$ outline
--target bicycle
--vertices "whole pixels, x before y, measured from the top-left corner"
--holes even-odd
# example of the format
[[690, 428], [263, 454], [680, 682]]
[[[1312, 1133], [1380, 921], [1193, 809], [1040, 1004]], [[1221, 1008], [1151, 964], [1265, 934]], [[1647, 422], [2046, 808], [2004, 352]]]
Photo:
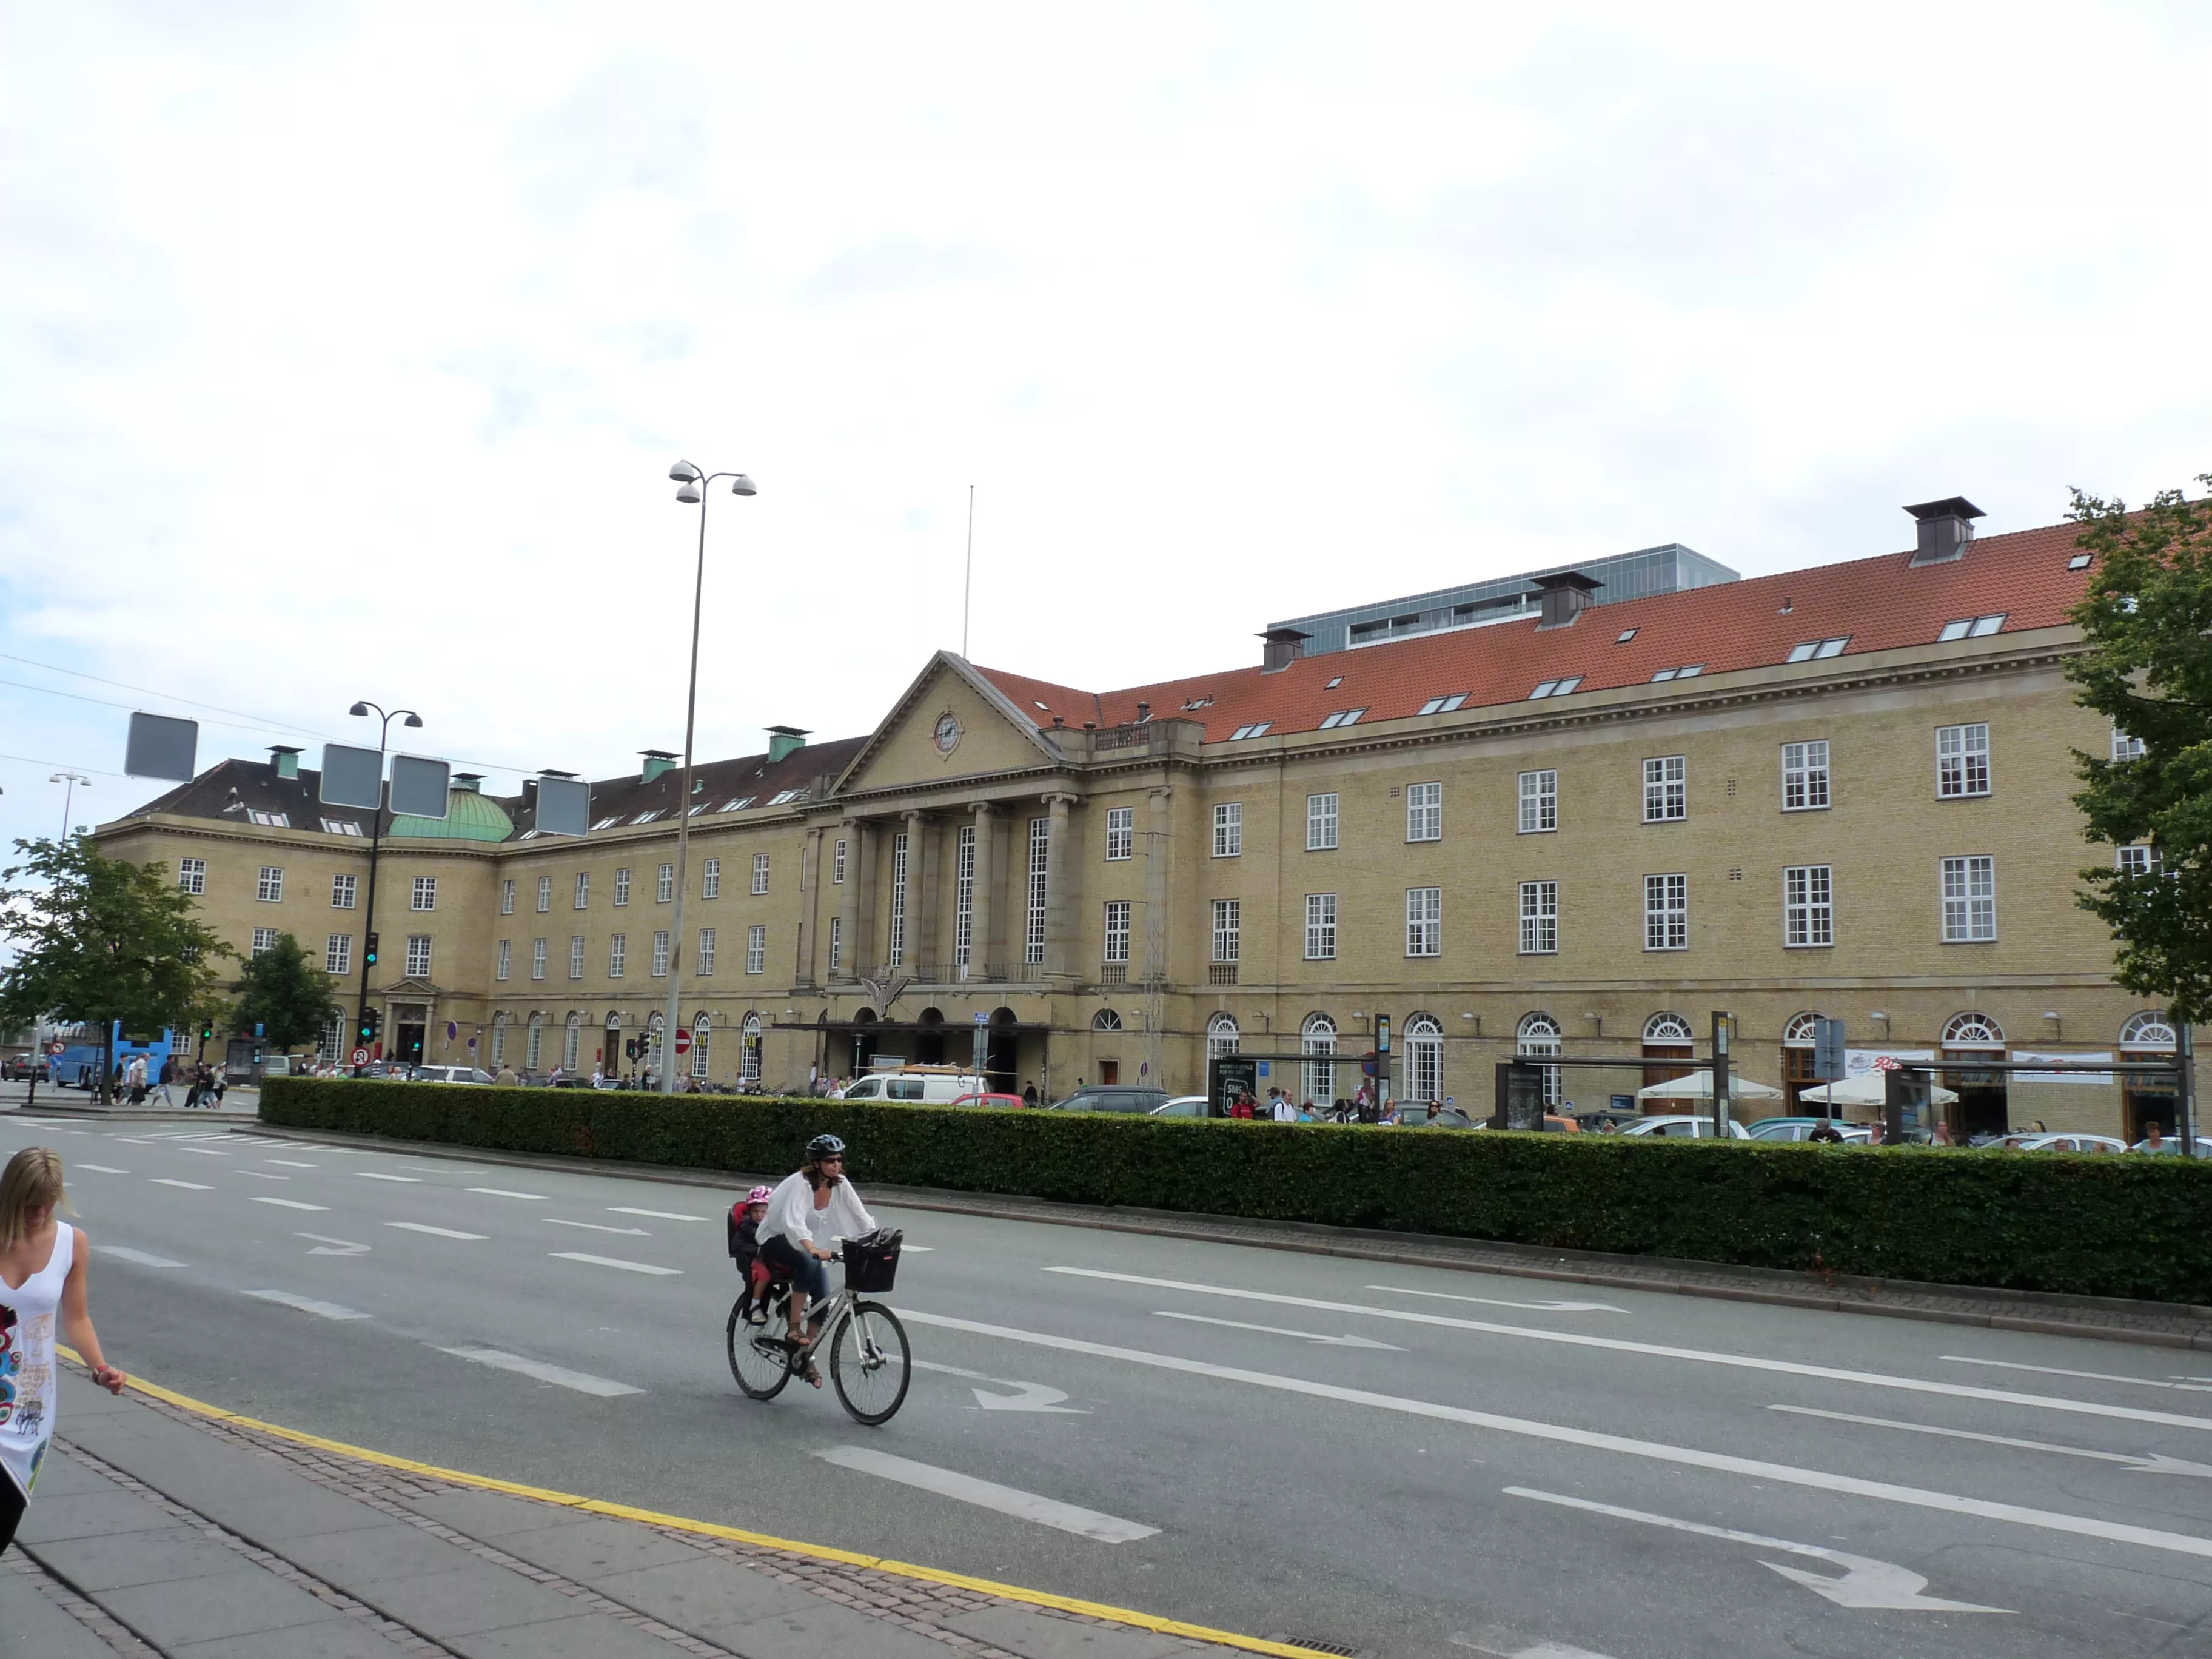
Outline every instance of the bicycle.
[[[854, 1259], [849, 1243], [842, 1240], [834, 1259], [846, 1263], [846, 1285], [810, 1312], [809, 1322], [823, 1334], [814, 1347], [829, 1346], [830, 1378], [844, 1409], [862, 1425], [878, 1426], [899, 1411], [909, 1382], [908, 1345], [903, 1327], [888, 1305], [863, 1297], [863, 1291], [890, 1289], [897, 1259], [896, 1248]], [[757, 1326], [744, 1319], [747, 1299], [742, 1293], [731, 1310], [726, 1335], [731, 1371], [740, 1389], [751, 1399], [764, 1401], [775, 1398], [805, 1364], [788, 1328], [790, 1285], [778, 1281], [766, 1290], [767, 1318]]]

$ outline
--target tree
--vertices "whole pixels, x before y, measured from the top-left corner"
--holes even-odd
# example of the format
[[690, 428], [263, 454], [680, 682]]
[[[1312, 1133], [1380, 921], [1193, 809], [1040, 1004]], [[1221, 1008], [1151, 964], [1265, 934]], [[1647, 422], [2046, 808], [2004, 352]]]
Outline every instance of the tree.
[[294, 935], [280, 933], [272, 945], [247, 959], [240, 973], [234, 1018], [237, 1030], [249, 1030], [259, 1024], [267, 1044], [283, 1051], [318, 1036], [327, 1022], [343, 1014], [330, 977], [310, 961]]
[[2139, 510], [2075, 491], [2069, 517], [2084, 526], [2076, 543], [2094, 559], [2088, 592], [2073, 612], [2090, 648], [2066, 665], [2080, 702], [2108, 716], [2131, 744], [2114, 743], [2111, 757], [2075, 753], [2084, 787], [2075, 797], [2094, 842], [2151, 848], [2141, 868], [2094, 868], [2082, 872], [2088, 889], [2076, 901], [2110, 927], [2117, 945], [2116, 979], [2128, 989], [2161, 999], [2173, 1019], [2196, 1024], [2212, 1017], [2212, 501], [2189, 501], [2179, 490], [2163, 491]]
[[[195, 900], [178, 887], [165, 863], [139, 865], [103, 858], [84, 840], [15, 842], [21, 861], [1, 872], [0, 936], [17, 945], [18, 955], [0, 973], [0, 1024], [47, 1017], [98, 1025], [102, 1033], [102, 1094], [112, 1067], [113, 1027], [181, 1030], [216, 983], [215, 962], [236, 953], [197, 918]], [[14, 885], [27, 876], [36, 884]]]

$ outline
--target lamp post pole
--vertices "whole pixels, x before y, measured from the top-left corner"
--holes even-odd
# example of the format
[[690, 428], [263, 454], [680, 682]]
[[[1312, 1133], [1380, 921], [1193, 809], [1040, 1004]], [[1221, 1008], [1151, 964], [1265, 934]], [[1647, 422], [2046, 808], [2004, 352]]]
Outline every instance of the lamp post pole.
[[374, 714], [380, 717], [379, 748], [379, 805], [372, 815], [372, 830], [356, 1022], [348, 1048], [358, 1042], [361, 1027], [365, 1024], [370, 966], [368, 941], [374, 933], [374, 908], [376, 896], [379, 855], [386, 787], [384, 781], [385, 761], [390, 722], [403, 715], [404, 726], [419, 729], [424, 724], [417, 713], [406, 709], [385, 710], [380, 706], [364, 700], [355, 702], [348, 713], [355, 718]]
[[703, 473], [691, 463], [680, 460], [670, 469], [669, 477], [678, 484], [678, 501], [699, 506], [699, 518], [685, 732], [678, 801], [678, 853], [668, 981], [659, 1060], [659, 1091], [665, 1096], [674, 1092], [676, 1037], [680, 1015], [680, 973], [684, 945], [684, 915], [688, 876], [689, 820], [691, 817], [697, 671], [702, 623], [707, 486], [721, 478], [732, 479], [732, 494], [749, 497], [757, 493], [751, 479], [744, 472]]
[[50, 775], [49, 782], [62, 781], [66, 785], [64, 811], [60, 837], [64, 842], [69, 838], [74, 787], [80, 784], [88, 788], [93, 787], [91, 779], [82, 775], [66, 771]]

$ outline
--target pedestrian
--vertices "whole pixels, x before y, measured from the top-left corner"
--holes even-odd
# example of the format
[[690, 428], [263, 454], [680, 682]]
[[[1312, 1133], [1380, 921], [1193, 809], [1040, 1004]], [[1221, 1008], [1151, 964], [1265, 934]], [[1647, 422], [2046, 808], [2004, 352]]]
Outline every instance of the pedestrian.
[[596, 1091], [604, 1087], [604, 1073], [600, 1066], [595, 1065], [591, 1079], [591, 1087]]
[[1248, 1091], [1240, 1091], [1237, 1101], [1232, 1109], [1232, 1115], [1242, 1120], [1253, 1120], [1255, 1116], [1255, 1103], [1251, 1094]]
[[1931, 1145], [1948, 1146], [1955, 1144], [1948, 1121], [1938, 1121], [1935, 1127], [1931, 1139]]
[[1879, 1146], [1884, 1144], [1886, 1133], [1886, 1121], [1882, 1119], [1877, 1118], [1870, 1122], [1869, 1146]]
[[211, 1068], [212, 1082], [216, 1108], [219, 1109], [228, 1088], [228, 1078], [223, 1069], [220, 1067]]
[[[1275, 1099], [1272, 1115], [1277, 1122], [1297, 1121], [1298, 1109], [1286, 1093], [1279, 1093]], [[1306, 1104], [1307, 1110], [1310, 1113], [1311, 1104], [1310, 1101]]]
[[1816, 1123], [1807, 1138], [1809, 1142], [1841, 1145], [1844, 1140], [1844, 1136], [1832, 1121], [1824, 1117]]
[[158, 1075], [157, 1085], [155, 1091], [164, 1108], [174, 1110], [175, 1102], [170, 1091], [170, 1085], [176, 1077], [178, 1067], [173, 1055], [164, 1059]]
[[134, 1106], [142, 1104], [146, 1098], [148, 1070], [145, 1056], [140, 1054], [131, 1056], [126, 1069], [126, 1084], [129, 1103]]
[[502, 1060], [495, 1079], [495, 1086], [518, 1087], [520, 1079], [510, 1065]]
[[1024, 1085], [1022, 1099], [1025, 1107], [1033, 1109], [1039, 1105], [1039, 1092], [1033, 1079]]
[[66, 1201], [62, 1160], [52, 1149], [33, 1146], [18, 1151], [0, 1174], [0, 1552], [11, 1542], [29, 1501], [52, 1436], [58, 1404], [57, 1325], [64, 1324], [98, 1385], [118, 1395], [127, 1381], [123, 1372], [107, 1365], [87, 1307], [88, 1243], [82, 1231], [57, 1220], [56, 1212]]
[[202, 1068], [195, 1066], [191, 1069], [191, 1074], [184, 1105], [185, 1109], [196, 1109], [202, 1091], [203, 1079]]
[[2162, 1126], [2157, 1119], [2149, 1121], [2139, 1150], [2151, 1153], [2160, 1153], [2168, 1150], [2163, 1134]]

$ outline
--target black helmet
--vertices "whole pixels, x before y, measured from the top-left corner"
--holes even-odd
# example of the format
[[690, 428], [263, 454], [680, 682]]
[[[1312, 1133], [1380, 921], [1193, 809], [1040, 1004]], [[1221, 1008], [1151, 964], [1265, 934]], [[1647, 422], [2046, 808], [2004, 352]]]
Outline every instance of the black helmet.
[[817, 1164], [826, 1157], [841, 1156], [846, 1152], [845, 1143], [836, 1134], [824, 1133], [816, 1137], [809, 1142], [806, 1150], [807, 1161]]

